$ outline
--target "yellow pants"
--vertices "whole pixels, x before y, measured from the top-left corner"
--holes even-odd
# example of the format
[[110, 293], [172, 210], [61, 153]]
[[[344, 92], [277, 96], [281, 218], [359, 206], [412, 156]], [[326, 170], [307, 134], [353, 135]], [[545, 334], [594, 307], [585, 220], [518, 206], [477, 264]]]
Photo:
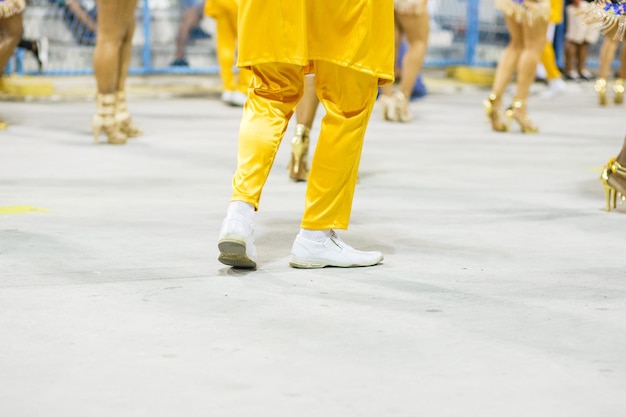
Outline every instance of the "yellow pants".
[[[308, 178], [305, 206], [301, 227], [314, 230], [331, 229], [347, 229], [349, 222], [364, 136], [375, 101], [378, 87], [378, 79], [372, 75], [323, 61], [316, 61], [314, 65], [316, 92], [327, 113], [321, 123], [320, 133]], [[243, 112], [239, 135], [238, 166], [233, 181], [233, 201], [243, 201], [258, 207], [262, 190], [271, 169], [278, 149], [296, 105], [303, 94], [304, 80], [304, 68], [296, 65], [276, 63], [252, 66], [252, 83]]]
[[236, 1], [232, 0], [211, 0], [206, 3], [205, 13], [214, 18], [216, 25], [216, 52], [224, 91], [240, 91], [246, 94], [248, 88], [251, 76], [249, 70], [241, 69], [237, 75], [235, 64], [236, 66], [237, 43], [237, 20], [238, 6]]
[[561, 73], [556, 63], [556, 59], [554, 50], [553, 46], [551, 42], [546, 42], [544, 49], [541, 56], [541, 61], [546, 71], [546, 76], [548, 80], [556, 79], [561, 77]]

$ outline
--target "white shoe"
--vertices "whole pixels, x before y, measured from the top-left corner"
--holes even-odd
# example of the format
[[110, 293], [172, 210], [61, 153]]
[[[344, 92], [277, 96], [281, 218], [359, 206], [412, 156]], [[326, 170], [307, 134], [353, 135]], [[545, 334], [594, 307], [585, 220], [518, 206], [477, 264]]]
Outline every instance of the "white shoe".
[[249, 220], [242, 216], [234, 214], [225, 218], [223, 222], [218, 243], [218, 247], [220, 252], [218, 259], [221, 263], [238, 268], [247, 268], [252, 269], [256, 268], [256, 259], [257, 255], [254, 243], [253, 230], [253, 225]]
[[565, 82], [560, 78], [556, 78], [548, 82], [548, 86], [545, 90], [540, 93], [540, 97], [548, 99], [548, 98], [552, 98], [558, 95], [566, 90], [567, 86]]
[[580, 76], [576, 71], [572, 70], [566, 74], [567, 79], [575, 81], [579, 81], [580, 80]]
[[588, 81], [594, 80], [595, 78], [591, 72], [586, 69], [582, 69], [584, 70], [580, 71], [580, 76], [583, 80]]
[[230, 104], [232, 100], [232, 97], [233, 91], [223, 91], [221, 95], [221, 100], [226, 104]]
[[394, 122], [399, 120], [398, 115], [396, 109], [396, 103], [392, 96], [389, 96], [381, 94], [378, 100], [379, 100], [383, 120], [390, 121], [394, 121]]
[[36, 41], [37, 49], [37, 59], [39, 67], [39, 72], [45, 72], [47, 69], [49, 58], [49, 41], [47, 37], [43, 37]]
[[308, 269], [317, 268], [322, 268], [327, 266], [342, 267], [355, 267], [372, 266], [380, 263], [383, 259], [383, 254], [378, 251], [360, 251], [353, 248], [341, 240], [334, 231], [331, 231], [332, 235], [324, 241], [320, 242], [307, 239], [299, 235], [297, 235], [292, 247], [291, 257], [289, 263], [291, 267]]

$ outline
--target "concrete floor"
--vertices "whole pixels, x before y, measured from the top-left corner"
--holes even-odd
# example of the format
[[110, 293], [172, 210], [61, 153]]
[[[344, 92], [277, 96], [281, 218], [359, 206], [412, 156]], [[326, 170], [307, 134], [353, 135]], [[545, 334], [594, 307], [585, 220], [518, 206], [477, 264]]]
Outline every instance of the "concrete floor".
[[625, 131], [623, 106], [596, 107], [592, 85], [570, 85], [567, 93], [552, 100], [529, 99], [531, 115], [542, 131], [536, 135], [494, 133], [488, 127], [480, 104], [488, 90], [426, 79], [431, 94], [411, 105], [418, 118], [411, 124], [386, 124], [376, 111], [367, 133], [350, 230], [340, 236], [358, 248], [383, 250], [384, 264], [362, 269], [299, 270], [288, 267], [289, 248], [298, 229], [306, 185], [287, 180], [288, 140], [282, 145], [262, 199], [256, 227], [259, 269], [251, 272], [230, 269], [217, 262], [216, 238], [229, 200], [240, 112], [211, 97], [184, 97], [130, 94], [130, 110], [147, 135], [121, 147], [91, 144], [90, 123], [94, 102], [82, 100], [4, 102], [0, 111], [12, 126], [0, 134], [0, 351], [0, 417], [85, 416], [257, 416], [612, 417], [626, 415], [626, 209], [607, 214], [598, 170], [620, 149]]

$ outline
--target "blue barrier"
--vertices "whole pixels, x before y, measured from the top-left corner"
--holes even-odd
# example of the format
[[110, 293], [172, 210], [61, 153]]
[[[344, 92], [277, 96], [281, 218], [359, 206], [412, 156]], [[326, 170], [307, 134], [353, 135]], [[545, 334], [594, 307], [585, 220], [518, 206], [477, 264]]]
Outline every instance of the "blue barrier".
[[[505, 46], [508, 36], [501, 13], [495, 10], [492, 0], [433, 0], [438, 6], [430, 11], [431, 19], [431, 41], [423, 67], [446, 67], [462, 65], [469, 66], [494, 67], [501, 51]], [[139, 0], [137, 28], [142, 39], [134, 48], [134, 59], [129, 72], [134, 75], [163, 74], [219, 74], [218, 65], [198, 65], [187, 67], [172, 67], [163, 62], [163, 37], [159, 31], [153, 33], [156, 12], [161, 12], [161, 17], [164, 9], [152, 10], [150, 0]], [[85, 57], [81, 65], [70, 67], [69, 63], [62, 62], [46, 71], [46, 75], [82, 75], [93, 74], [93, 70]], [[28, 74], [37, 74], [37, 71], [24, 65], [25, 55], [24, 51], [18, 50], [6, 70], [7, 73]], [[555, 36], [555, 50], [558, 62], [561, 66], [563, 59], [564, 32], [563, 25], [558, 25]], [[46, 7], [52, 8], [57, 6], [49, 0], [32, 0], [42, 9]], [[597, 66], [596, 52], [591, 51], [588, 65], [593, 68]], [[86, 57], [91, 51], [88, 46], [84, 46], [80, 50]], [[161, 52], [161, 63], [155, 65], [157, 50]], [[439, 37], [439, 45], [434, 38], [437, 33], [446, 36]], [[60, 46], [71, 49], [67, 42]]]

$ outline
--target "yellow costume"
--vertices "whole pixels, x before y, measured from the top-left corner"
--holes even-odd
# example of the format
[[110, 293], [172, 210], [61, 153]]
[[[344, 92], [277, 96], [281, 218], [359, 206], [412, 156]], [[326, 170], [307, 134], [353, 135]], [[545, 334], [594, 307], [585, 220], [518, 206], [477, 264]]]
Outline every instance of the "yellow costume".
[[246, 94], [249, 86], [251, 75], [249, 71], [245, 69], [241, 69], [237, 77], [234, 71], [236, 61], [237, 49], [237, 32], [238, 0], [206, 0], [205, 5], [204, 13], [214, 19], [216, 24], [216, 45], [218, 62], [224, 91], [239, 91]]
[[[546, 76], [549, 81], [561, 77], [561, 73], [557, 66], [554, 48], [551, 41], [548, 41], [545, 46], [541, 56], [541, 61], [546, 71]], [[563, 20], [563, 0], [550, 0], [550, 9], [549, 22], [555, 25], [560, 24]]]
[[516, 21], [519, 23], [523, 22], [528, 25], [532, 25], [535, 19], [543, 19], [548, 22], [550, 15], [550, 0], [495, 0], [495, 4], [496, 8], [502, 11], [506, 16], [514, 16]]
[[240, 0], [238, 66], [251, 68], [253, 76], [242, 118], [239, 136], [238, 165], [233, 181], [233, 201], [243, 201], [258, 208], [261, 192], [271, 168], [277, 151], [295, 107], [303, 92], [303, 78], [305, 71], [314, 72], [316, 77], [316, 92], [326, 110], [307, 185], [305, 208], [301, 228], [317, 230], [348, 227], [365, 129], [375, 102], [378, 86], [393, 82], [394, 41], [393, 2], [374, 0], [337, 0], [332, 2], [315, 0]]

